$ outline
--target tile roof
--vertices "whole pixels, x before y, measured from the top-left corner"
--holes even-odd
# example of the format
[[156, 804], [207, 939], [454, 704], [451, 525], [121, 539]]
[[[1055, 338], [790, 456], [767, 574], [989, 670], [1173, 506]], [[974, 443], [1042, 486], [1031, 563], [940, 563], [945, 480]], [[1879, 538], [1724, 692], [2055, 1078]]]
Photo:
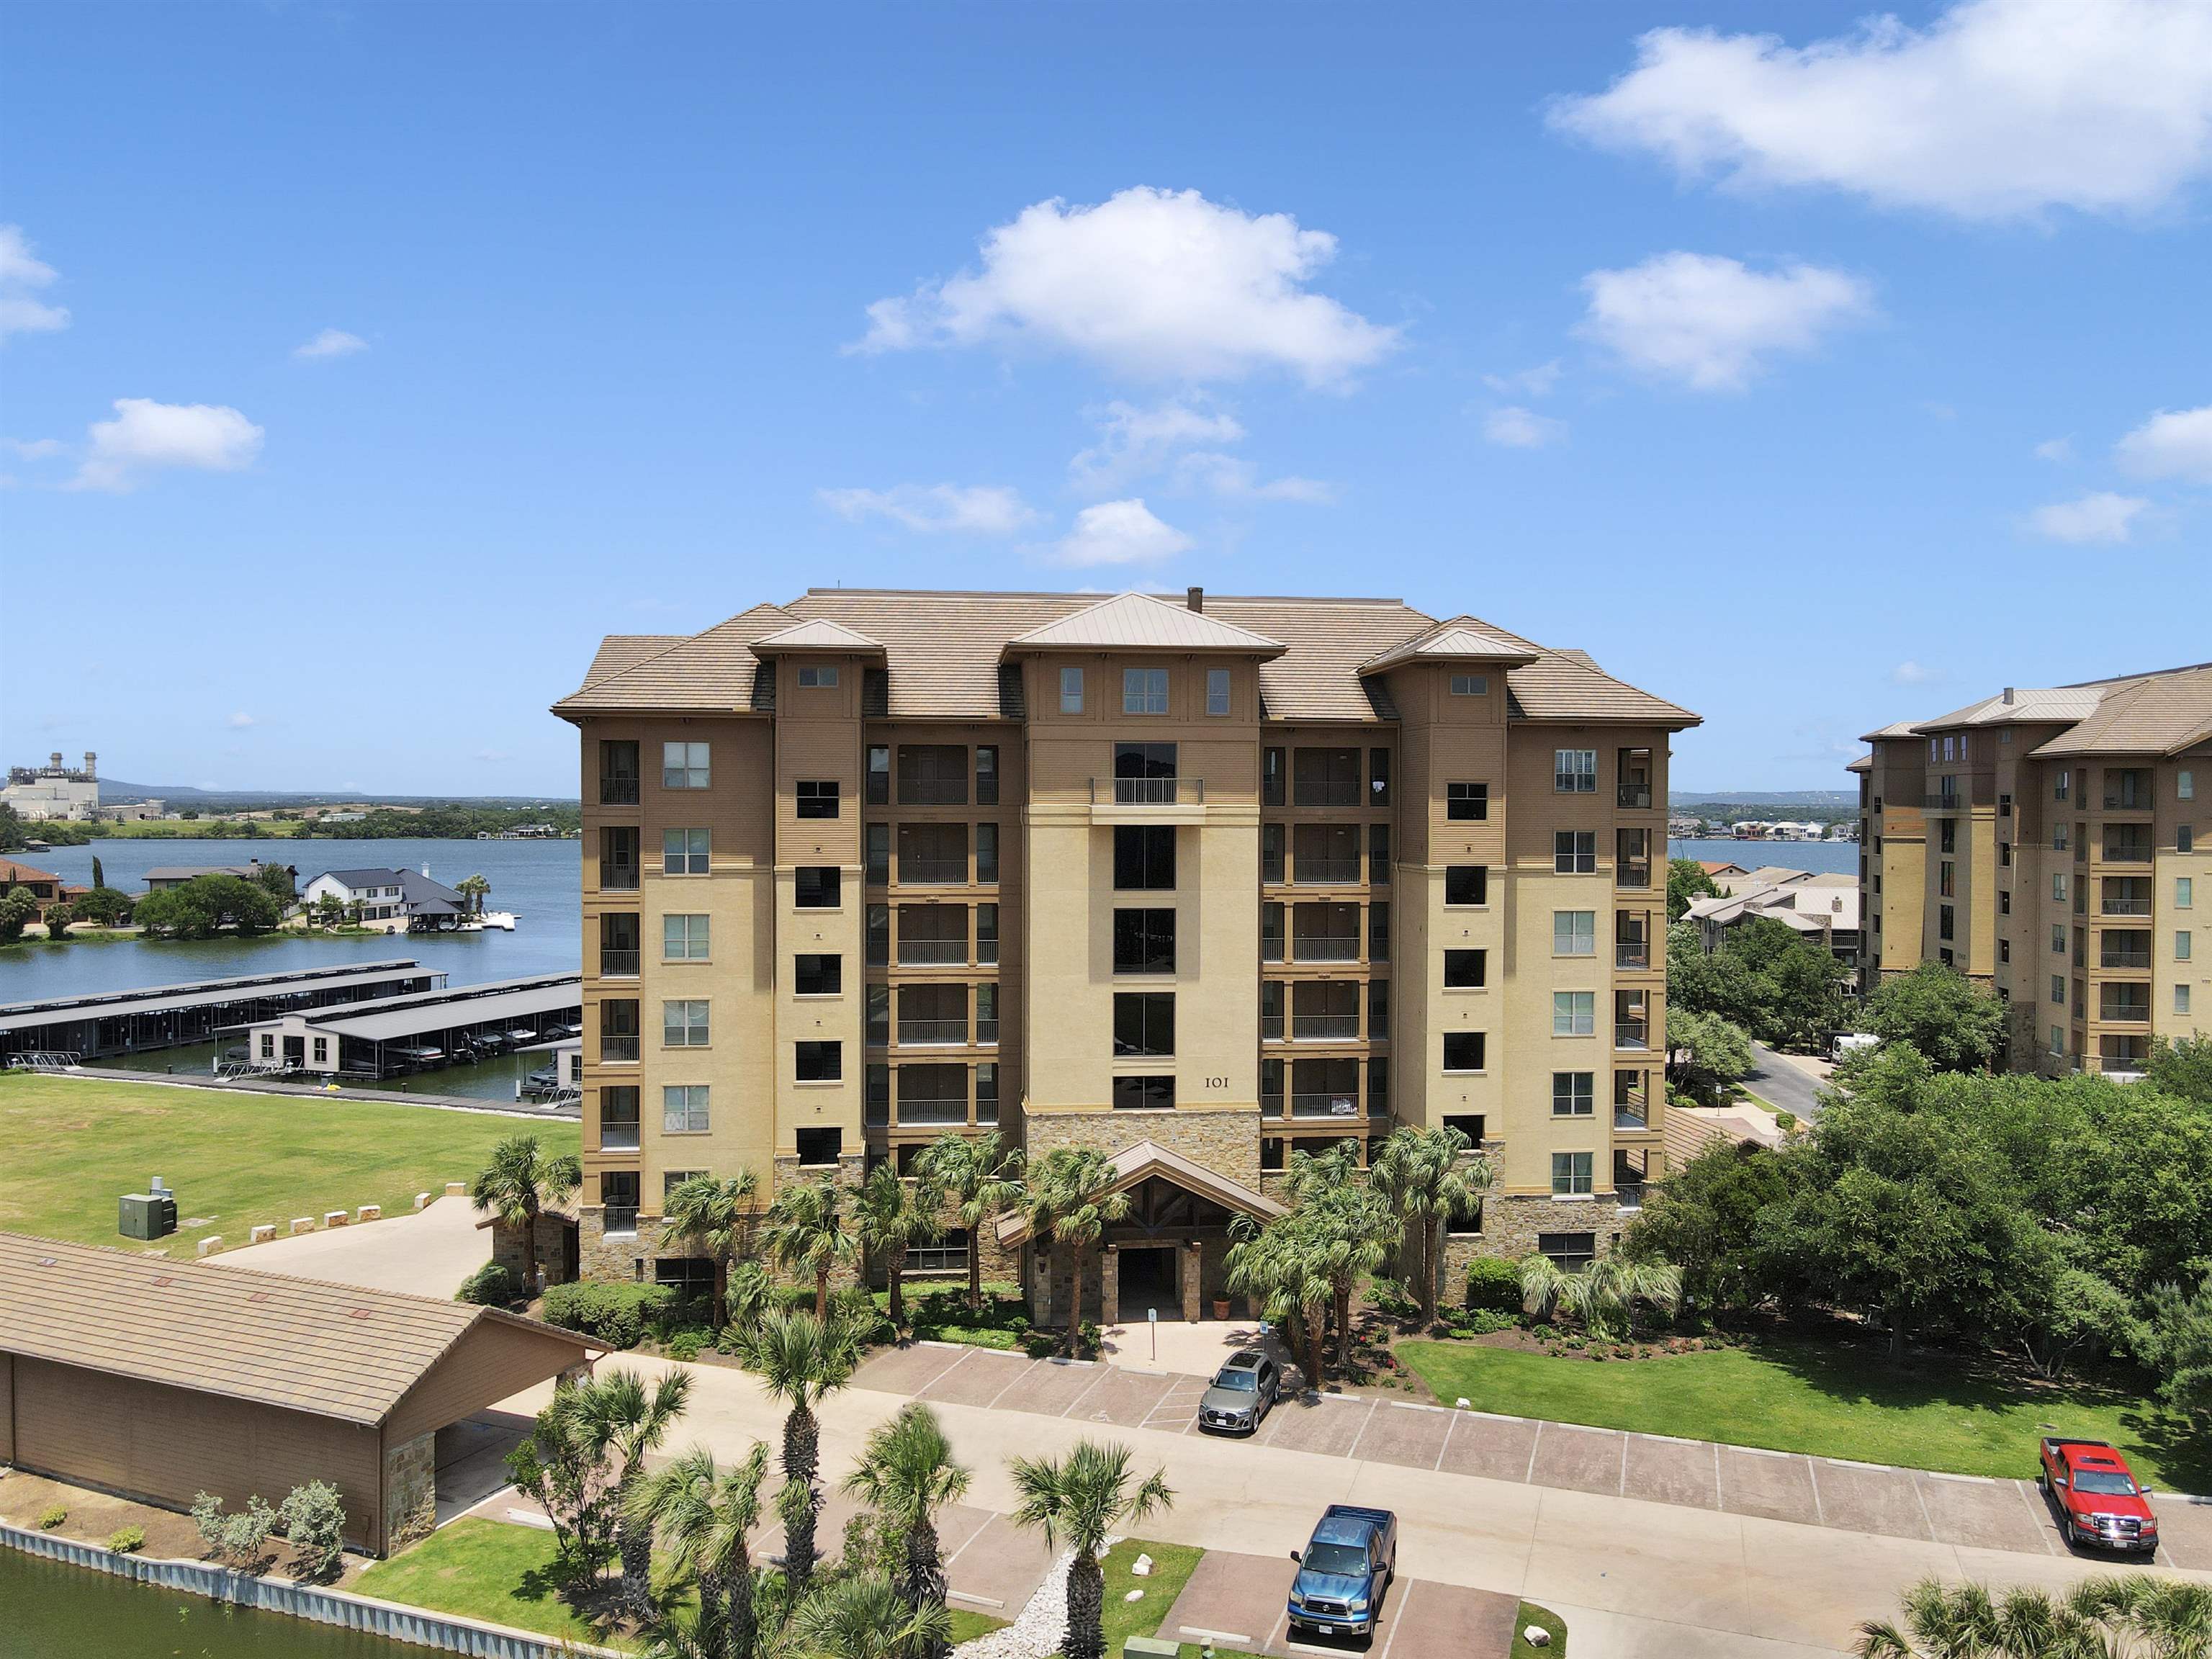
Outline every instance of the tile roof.
[[[750, 650], [751, 644], [798, 620], [789, 612], [774, 605], [760, 605], [704, 632], [652, 649], [662, 636], [628, 636], [617, 653], [626, 659], [614, 672], [587, 680], [582, 689], [553, 706], [556, 713], [604, 710], [733, 712], [754, 708], [759, 660]], [[605, 660], [616, 640], [603, 644], [599, 659]]]
[[0, 859], [0, 887], [10, 883], [58, 883], [61, 878], [55, 873], [20, 863], [12, 860]]
[[2094, 712], [2104, 693], [2096, 687], [2063, 687], [2045, 689], [2014, 689], [2009, 694], [1987, 697], [1931, 720], [1919, 722], [1910, 729], [1920, 734], [1959, 727], [2017, 723], [2073, 722]]
[[[1110, 1192], [1126, 1191], [1153, 1176], [1161, 1176], [1187, 1190], [1264, 1220], [1276, 1218], [1288, 1212], [1285, 1204], [1146, 1139], [1121, 1148], [1107, 1161], [1115, 1172]], [[1022, 1243], [1030, 1235], [1026, 1218], [1018, 1210], [1003, 1216], [995, 1224], [1000, 1244], [1007, 1246]]]
[[364, 1425], [383, 1421], [434, 1363], [480, 1322], [503, 1322], [576, 1344], [580, 1359], [590, 1346], [572, 1333], [471, 1304], [0, 1232], [0, 1351]]
[[1278, 654], [1285, 648], [1280, 642], [1209, 614], [1146, 593], [1127, 591], [1020, 635], [1007, 642], [1007, 649], [1118, 648], [1219, 651]]
[[863, 653], [881, 653], [881, 642], [832, 619], [817, 618], [795, 623], [756, 640], [753, 647], [757, 654], [766, 654], [771, 651], [805, 650], [839, 650]]
[[2212, 665], [2150, 676], [2109, 688], [2094, 712], [2067, 732], [2057, 735], [2032, 752], [2039, 757], [2101, 752], [2176, 754], [2212, 738]]
[[[1508, 644], [1484, 631], [1469, 618], [1455, 618], [1382, 652], [1362, 666], [1371, 672], [1401, 662], [1419, 659], [1482, 661], [1517, 665], [1533, 661], [1538, 651]], [[1595, 672], [1595, 665], [1584, 653], [1555, 653]]]

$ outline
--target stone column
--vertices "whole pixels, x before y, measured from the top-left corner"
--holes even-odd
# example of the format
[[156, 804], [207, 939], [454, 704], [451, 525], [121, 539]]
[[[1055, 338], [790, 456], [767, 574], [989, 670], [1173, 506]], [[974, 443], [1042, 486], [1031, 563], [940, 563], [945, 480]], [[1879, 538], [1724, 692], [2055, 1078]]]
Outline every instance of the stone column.
[[1179, 1277], [1183, 1316], [1187, 1322], [1197, 1322], [1202, 1316], [1202, 1282], [1200, 1243], [1196, 1238], [1187, 1241], [1179, 1255]]
[[388, 1448], [385, 1453], [385, 1504], [382, 1554], [391, 1556], [435, 1530], [435, 1433], [430, 1432]]
[[1101, 1328], [1109, 1328], [1121, 1323], [1118, 1282], [1119, 1245], [1109, 1243], [1103, 1245], [1101, 1254]]

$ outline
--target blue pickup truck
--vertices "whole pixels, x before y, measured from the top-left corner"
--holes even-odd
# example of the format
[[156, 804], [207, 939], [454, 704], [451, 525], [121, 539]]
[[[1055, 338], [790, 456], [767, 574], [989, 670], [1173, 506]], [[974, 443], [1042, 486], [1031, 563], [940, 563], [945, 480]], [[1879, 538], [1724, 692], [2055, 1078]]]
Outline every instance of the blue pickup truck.
[[1288, 1595], [1287, 1616], [1292, 1632], [1304, 1631], [1323, 1636], [1372, 1634], [1386, 1591], [1395, 1577], [1398, 1528], [1394, 1511], [1333, 1504], [1320, 1519], [1304, 1551], [1291, 1552], [1299, 1568]]

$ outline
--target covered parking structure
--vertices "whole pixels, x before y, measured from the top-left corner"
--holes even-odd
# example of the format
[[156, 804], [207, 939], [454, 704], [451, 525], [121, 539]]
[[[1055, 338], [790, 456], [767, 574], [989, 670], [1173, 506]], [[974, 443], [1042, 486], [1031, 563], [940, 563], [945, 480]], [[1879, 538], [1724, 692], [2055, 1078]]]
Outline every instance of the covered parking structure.
[[385, 1078], [565, 1041], [581, 1036], [580, 975], [571, 973], [524, 977], [380, 1000], [334, 1011], [295, 1013], [253, 1023], [247, 1028], [249, 1062], [314, 1075]]
[[436, 1524], [436, 1470], [476, 1447], [467, 1420], [511, 1395], [586, 1364], [598, 1351], [576, 1334], [472, 1304], [0, 1233], [0, 1462], [180, 1510], [207, 1491], [234, 1510], [256, 1494], [274, 1504], [294, 1487], [319, 1479], [341, 1492], [350, 1547], [382, 1555], [427, 1534]]

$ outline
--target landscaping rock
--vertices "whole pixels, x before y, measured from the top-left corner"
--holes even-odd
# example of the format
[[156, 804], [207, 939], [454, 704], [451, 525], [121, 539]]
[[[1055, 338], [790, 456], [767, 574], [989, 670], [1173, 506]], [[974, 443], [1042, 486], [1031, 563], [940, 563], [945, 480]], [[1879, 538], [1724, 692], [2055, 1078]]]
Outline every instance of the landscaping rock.
[[249, 1231], [249, 1244], [256, 1244], [270, 1241], [275, 1237], [276, 1230], [274, 1224], [265, 1224], [252, 1226]]
[[1538, 1648], [1548, 1646], [1551, 1639], [1549, 1632], [1542, 1626], [1533, 1624], [1525, 1627], [1522, 1633], [1522, 1640], [1529, 1646]]
[[196, 1249], [197, 1255], [204, 1257], [220, 1249], [223, 1242], [221, 1236], [208, 1236], [198, 1241]]

